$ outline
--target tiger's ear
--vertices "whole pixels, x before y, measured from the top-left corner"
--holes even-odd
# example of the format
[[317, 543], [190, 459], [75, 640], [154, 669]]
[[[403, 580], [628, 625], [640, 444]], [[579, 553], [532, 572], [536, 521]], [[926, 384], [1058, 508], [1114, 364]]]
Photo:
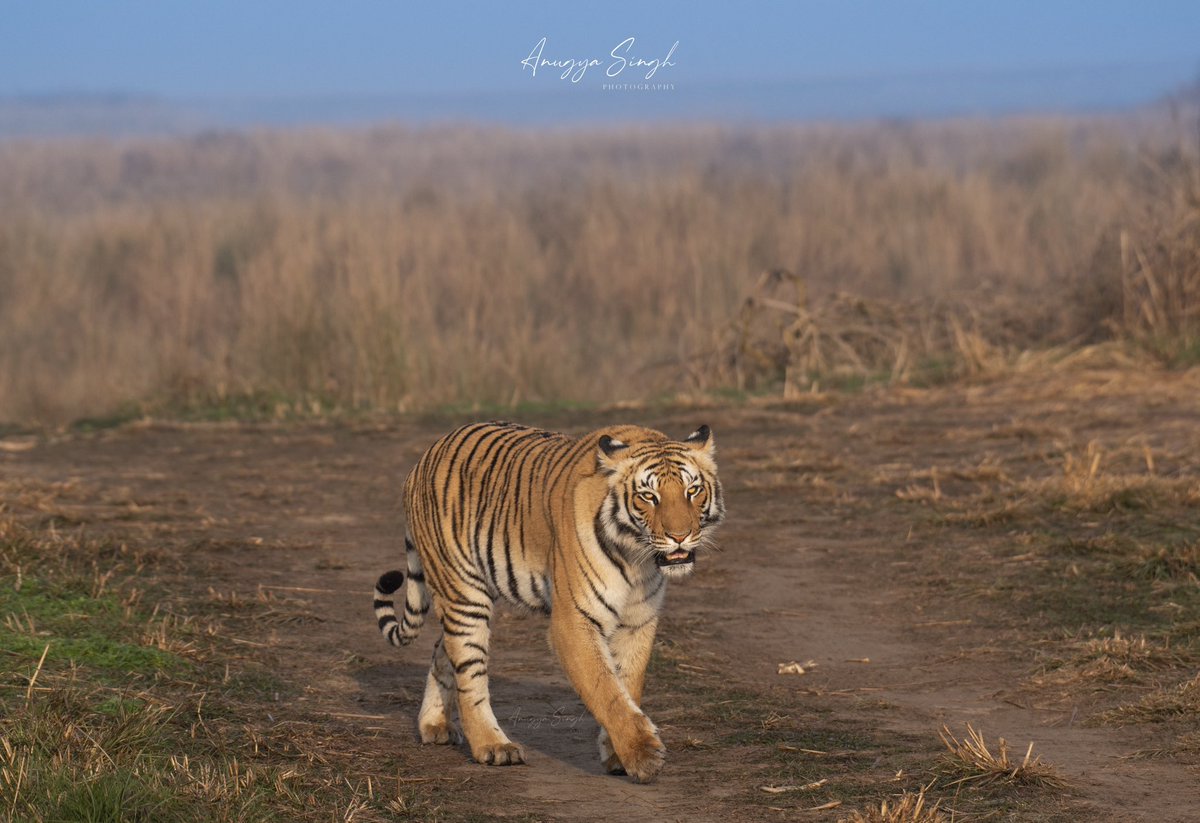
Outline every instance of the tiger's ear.
[[628, 448], [627, 444], [606, 434], [599, 437], [598, 445], [600, 454], [605, 458], [613, 458], [620, 452]]
[[711, 453], [715, 450], [715, 444], [709, 425], [701, 425], [698, 429], [685, 438], [683, 442], [695, 449], [705, 451]]

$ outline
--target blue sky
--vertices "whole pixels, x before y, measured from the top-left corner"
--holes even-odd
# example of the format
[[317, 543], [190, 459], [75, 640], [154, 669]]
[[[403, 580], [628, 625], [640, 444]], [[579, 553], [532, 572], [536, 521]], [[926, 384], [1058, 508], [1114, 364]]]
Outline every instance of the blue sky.
[[7, 93], [78, 91], [133, 91], [170, 95], [268, 95], [468, 91], [514, 88], [528, 80], [518, 64], [542, 35], [549, 38], [546, 55], [604, 54], [625, 37], [633, 36], [652, 53], [680, 40], [677, 79], [682, 82], [721, 79], [801, 79], [882, 74], [1110, 66], [1161, 67], [1165, 76], [1200, 69], [1200, 2], [1170, 2], [852, 2], [730, 3], [681, 2], [588, 4], [573, 2], [414, 3], [211, 0], [191, 3], [118, 0], [114, 2], [9, 3], [3, 12], [4, 49], [0, 50], [0, 91]]
[[[0, 95], [106, 92], [143, 93], [178, 99], [428, 94], [512, 93], [564, 87], [555, 74], [533, 77], [519, 65], [541, 37], [547, 37], [546, 58], [603, 57], [625, 37], [636, 37], [636, 53], [659, 57], [678, 40], [674, 63], [658, 77], [691, 92], [719, 84], [907, 78], [908, 84], [1004, 73], [1033, 85], [1058, 72], [1076, 73], [1072, 88], [1088, 100], [1121, 105], [1136, 97], [1149, 98], [1195, 78], [1200, 70], [1200, 3], [1169, 0], [1162, 2], [997, 2], [949, 1], [718, 3], [708, 2], [608, 3], [556, 2], [428, 3], [211, 0], [203, 3], [115, 0], [111, 2], [7, 2], [0, 17]], [[600, 82], [598, 71], [587, 82]]]

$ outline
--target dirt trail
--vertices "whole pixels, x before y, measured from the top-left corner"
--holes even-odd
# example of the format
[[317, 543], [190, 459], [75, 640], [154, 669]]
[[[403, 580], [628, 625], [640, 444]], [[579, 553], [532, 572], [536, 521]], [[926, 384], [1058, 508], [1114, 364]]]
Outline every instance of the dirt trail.
[[[919, 467], [1019, 418], [1046, 427], [1080, 425], [1049, 386], [1041, 395], [1026, 389], [1020, 402], [954, 390], [767, 409], [726, 408], [652, 414], [614, 413], [669, 431], [688, 432], [701, 417], [716, 430], [731, 519], [721, 538], [725, 551], [704, 559], [695, 578], [669, 591], [663, 638], [685, 639], [721, 680], [770, 696], [780, 714], [802, 718], [824, 714], [934, 742], [941, 723], [960, 732], [968, 721], [1022, 750], [1029, 739], [1071, 779], [1081, 809], [1094, 808], [1096, 820], [1196, 821], [1200, 790], [1195, 772], [1170, 761], [1126, 759], [1143, 742], [1136, 731], [1080, 726], [1060, 707], [1037, 709], [1016, 687], [1031, 671], [1031, 654], [997, 641], [971, 614], [996, 604], [925, 602], [909, 585], [936, 536], [886, 507], [864, 518], [865, 507], [839, 504], [883, 464]], [[120, 525], [171, 546], [190, 546], [209, 576], [195, 585], [251, 595], [260, 588], [308, 601], [321, 622], [265, 629], [261, 640], [282, 653], [284, 676], [302, 684], [305, 708], [332, 713], [362, 737], [364, 753], [387, 751], [422, 765], [431, 777], [462, 779], [496, 808], [525, 808], [546, 819], [595, 820], [614, 811], [627, 821], [788, 819], [766, 806], [746, 806], [742, 800], [760, 779], [708, 748], [673, 747], [660, 782], [647, 788], [600, 774], [594, 750], [595, 729], [546, 648], [544, 619], [506, 614], [497, 621], [492, 675], [496, 714], [531, 753], [528, 767], [489, 771], [470, 762], [463, 749], [417, 745], [414, 726], [434, 631], [428, 627], [415, 646], [398, 651], [384, 645], [374, 628], [368, 602], [375, 575], [399, 564], [399, 487], [409, 466], [446, 424], [404, 423], [378, 427], [136, 426], [0, 454], [2, 476], [49, 483], [71, 481], [81, 488], [79, 510], [111, 511], [132, 504], [157, 516]], [[1166, 439], [1189, 413], [1188, 385], [1158, 395], [1154, 407]], [[673, 697], [651, 678], [648, 699], [670, 742], [690, 735], [673, 720]], [[1110, 425], [1103, 403], [1135, 403], [1139, 388], [1098, 396], [1089, 413], [1097, 426]], [[800, 678], [777, 675], [779, 662], [814, 660], [817, 668]], [[531, 421], [583, 430], [599, 419]], [[843, 809], [800, 814], [805, 819], [835, 819]], [[844, 478], [828, 488], [823, 474]]]

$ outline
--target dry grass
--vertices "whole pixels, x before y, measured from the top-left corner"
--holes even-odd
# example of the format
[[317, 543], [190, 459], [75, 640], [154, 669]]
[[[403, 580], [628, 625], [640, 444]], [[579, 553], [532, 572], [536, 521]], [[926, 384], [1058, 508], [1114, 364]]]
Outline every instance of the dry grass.
[[935, 802], [931, 805], [926, 805], [926, 786], [919, 791], [915, 793], [906, 791], [896, 798], [882, 801], [878, 808], [873, 807], [863, 811], [854, 811], [850, 817], [840, 818], [838, 823], [950, 823], [951, 819], [939, 810], [940, 802]]
[[1130, 684], [1144, 681], [1149, 675], [1183, 666], [1194, 660], [1194, 655], [1173, 648], [1168, 641], [1154, 642], [1143, 636], [1124, 636], [1118, 631], [1111, 636], [1082, 640], [1069, 649], [1065, 657], [1052, 661], [1043, 672], [1033, 677], [1030, 682], [1035, 687], [1067, 690], [1074, 694], [1082, 687], [1103, 690], [1116, 690]]
[[1106, 469], [1107, 454], [1100, 444], [1093, 440], [1080, 452], [1067, 448], [1059, 455], [1060, 471], [1045, 480], [1026, 482], [1022, 490], [1028, 495], [1069, 511], [1080, 513], [1152, 508], [1161, 504], [1186, 506], [1200, 500], [1200, 483], [1194, 477], [1166, 477], [1155, 473], [1153, 463], [1148, 461], [1144, 466]]
[[994, 784], [1048, 788], [1063, 788], [1067, 783], [1057, 769], [1041, 761], [1040, 756], [1033, 756], [1033, 742], [1029, 744], [1023, 758], [1018, 762], [1009, 758], [1008, 745], [1004, 738], [999, 738], [997, 755], [990, 750], [981, 732], [967, 724], [967, 734], [960, 740], [945, 725], [939, 733], [947, 751], [940, 764], [946, 773], [955, 777], [951, 785], [968, 783], [978, 786]]
[[1194, 763], [1200, 761], [1200, 732], [1190, 732], [1178, 736], [1171, 744], [1162, 746], [1137, 750], [1127, 756], [1131, 759], [1145, 759], [1178, 758]]
[[1115, 631], [1112, 637], [1096, 638], [1081, 642], [1077, 655], [1071, 662], [1084, 668], [1096, 663], [1121, 667], [1133, 671], [1152, 671], [1172, 667], [1186, 660], [1186, 656], [1171, 648], [1169, 643], [1153, 643], [1144, 636], [1126, 637]]
[[[1181, 145], [1170, 162], [1151, 171], [1170, 177], [1169, 197], [1147, 204], [1150, 212], [1143, 220], [1143, 230], [1136, 236], [1126, 230], [1118, 234], [1122, 276], [1122, 306], [1121, 329], [1167, 361], [1193, 359], [1200, 348], [1200, 186], [1200, 165], [1188, 156], [1197, 146]], [[1193, 136], [1200, 142], [1200, 132]]]
[[1103, 722], [1115, 725], [1122, 725], [1160, 722], [1178, 719], [1197, 720], [1200, 716], [1200, 675], [1175, 686], [1157, 689], [1144, 697], [1137, 703], [1119, 707], [1104, 713], [1100, 718]]
[[[1071, 515], [1106, 514], [1151, 510], [1189, 509], [1200, 503], [1200, 478], [1187, 462], [1170, 474], [1157, 471], [1153, 460], [1144, 446], [1125, 446], [1108, 450], [1094, 439], [1081, 446], [1057, 442], [1034, 462], [1016, 453], [1000, 463], [989, 457], [976, 466], [934, 466], [928, 469], [907, 468], [901, 477], [881, 471], [874, 480], [880, 484], [897, 486], [894, 493], [899, 499], [932, 505], [943, 511], [945, 522], [985, 527], [1025, 514], [1051, 510]], [[1197, 547], [1194, 542], [1186, 545], [1148, 546], [1126, 561], [1132, 571], [1143, 577], [1184, 578], [1200, 570], [1196, 563]], [[953, 492], [948, 490], [949, 481], [959, 481]]]
[[[1195, 586], [1200, 584], [1200, 538], [1187, 541], [1179, 541], [1146, 545], [1141, 547], [1137, 554], [1127, 562], [1126, 567], [1137, 576], [1165, 583], [1178, 582]], [[1200, 500], [1200, 491], [1194, 496]]]
[[[237, 414], [287, 414], [353, 408], [400, 409], [635, 399], [727, 388], [794, 392], [845, 379], [925, 380], [984, 374], [1019, 363], [1024, 349], [1125, 337], [1171, 362], [1187, 362], [1196, 345], [1196, 147], [1175, 145], [1156, 128], [1099, 122], [1046, 119], [859, 127], [705, 128], [546, 134], [474, 129], [271, 132], [156, 140], [0, 143], [0, 421], [46, 422], [197, 407]], [[802, 277], [805, 294], [795, 295], [795, 279], [765, 291], [759, 272], [782, 269]]]

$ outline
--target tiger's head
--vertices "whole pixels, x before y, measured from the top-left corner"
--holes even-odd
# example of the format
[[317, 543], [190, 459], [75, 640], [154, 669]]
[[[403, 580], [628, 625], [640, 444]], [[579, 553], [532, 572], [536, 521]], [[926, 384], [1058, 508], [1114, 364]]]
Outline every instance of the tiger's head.
[[623, 429], [599, 436], [596, 455], [598, 470], [608, 477], [608, 493], [597, 515], [597, 536], [609, 547], [620, 548], [632, 562], [653, 562], [666, 576], [681, 577], [693, 572], [696, 550], [707, 546], [716, 527], [724, 517], [725, 509], [715, 459], [715, 445], [710, 428], [704, 425], [680, 442], [648, 429]]

